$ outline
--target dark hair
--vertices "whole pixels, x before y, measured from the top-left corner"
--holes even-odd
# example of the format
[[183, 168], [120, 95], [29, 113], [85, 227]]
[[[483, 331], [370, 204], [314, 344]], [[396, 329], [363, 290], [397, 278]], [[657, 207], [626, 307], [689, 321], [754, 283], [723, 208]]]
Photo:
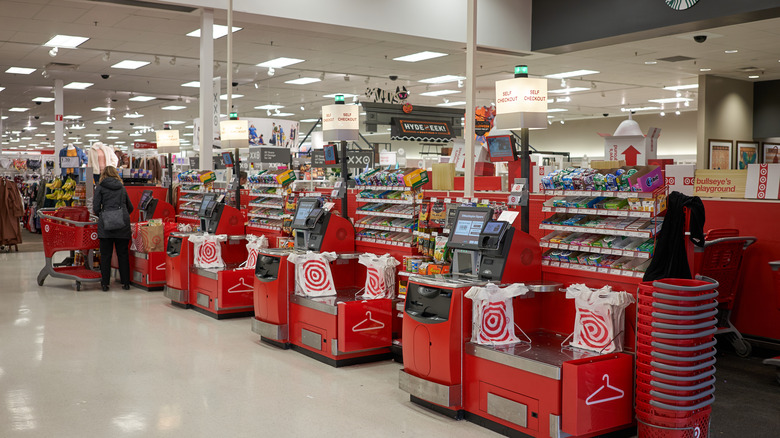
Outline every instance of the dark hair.
[[248, 176], [246, 171], [240, 171], [239, 175], [239, 179], [246, 179], [247, 177]]

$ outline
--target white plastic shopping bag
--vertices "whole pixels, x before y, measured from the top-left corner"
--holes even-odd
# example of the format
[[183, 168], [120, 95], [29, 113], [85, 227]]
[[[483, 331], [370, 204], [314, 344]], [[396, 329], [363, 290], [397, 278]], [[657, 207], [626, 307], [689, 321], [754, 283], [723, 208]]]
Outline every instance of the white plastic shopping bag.
[[625, 310], [634, 300], [630, 294], [624, 291], [613, 291], [609, 285], [597, 290], [592, 289], [582, 284], [573, 284], [567, 288], [566, 297], [575, 300], [576, 313], [573, 336], [570, 346], [601, 353], [622, 352], [624, 334]]
[[395, 290], [395, 267], [401, 263], [393, 257], [387, 254], [380, 256], [369, 253], [364, 253], [359, 256], [358, 262], [366, 267], [366, 278], [363, 295], [363, 299], [393, 298]]
[[201, 235], [191, 235], [188, 240], [193, 243], [194, 259], [193, 265], [198, 268], [224, 268], [225, 265], [221, 255], [221, 247], [220, 242], [227, 241], [227, 235], [217, 235], [203, 234]]
[[296, 294], [305, 296], [314, 297], [336, 295], [336, 290], [330, 266], [331, 261], [336, 260], [337, 256], [335, 252], [317, 253], [310, 251], [304, 254], [293, 254], [288, 257], [288, 261], [295, 265]]
[[485, 345], [496, 345], [517, 343], [521, 341], [515, 334], [515, 329], [512, 299], [517, 296], [524, 295], [528, 292], [528, 288], [522, 284], [514, 284], [501, 288], [491, 282], [484, 287], [472, 287], [464, 296], [471, 299], [473, 303], [472, 324], [472, 342]]
[[255, 269], [259, 250], [268, 247], [268, 241], [267, 237], [263, 235], [259, 236], [251, 235], [246, 235], [247, 242], [246, 247], [248, 255], [246, 261], [238, 266], [241, 268]]

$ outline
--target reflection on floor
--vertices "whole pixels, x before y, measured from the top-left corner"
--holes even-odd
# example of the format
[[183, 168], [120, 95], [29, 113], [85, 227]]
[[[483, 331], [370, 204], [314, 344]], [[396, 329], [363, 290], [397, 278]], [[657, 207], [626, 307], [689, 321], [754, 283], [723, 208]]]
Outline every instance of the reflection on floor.
[[[410, 404], [408, 396], [397, 388], [399, 364], [386, 362], [336, 369], [291, 351], [283, 351], [260, 344], [247, 319], [217, 321], [195, 312], [171, 307], [161, 294], [137, 290], [123, 291], [118, 287], [105, 294], [95, 285], [85, 285], [83, 292], [76, 292], [73, 283], [49, 277], [43, 287], [36, 286], [35, 277], [43, 262], [43, 253], [0, 254], [0, 340], [0, 437], [83, 437], [154, 436], [158, 437], [277, 436], [428, 436], [473, 437], [498, 435], [472, 424], [451, 420]], [[780, 389], [774, 380], [774, 370], [761, 366], [760, 361], [721, 356], [712, 436], [732, 436], [771, 437], [780, 425]]]

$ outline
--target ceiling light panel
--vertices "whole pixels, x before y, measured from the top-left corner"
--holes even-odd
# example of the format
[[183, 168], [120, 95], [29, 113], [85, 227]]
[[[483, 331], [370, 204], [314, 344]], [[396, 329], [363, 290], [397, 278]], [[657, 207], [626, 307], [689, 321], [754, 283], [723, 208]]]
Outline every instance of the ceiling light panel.
[[25, 112], [29, 110], [29, 108], [13, 107], [8, 110], [8, 111], [13, 112]]
[[285, 81], [286, 84], [303, 85], [319, 82], [322, 80], [318, 78], [308, 77], [302, 77], [296, 79]]
[[31, 100], [34, 102], [42, 102], [46, 103], [47, 102], [51, 102], [55, 100], [54, 98], [50, 97], [37, 97]]
[[129, 101], [145, 102], [153, 100], [157, 99], [156, 98], [151, 96], [136, 96], [129, 99]]
[[125, 60], [115, 64], [111, 68], [119, 69], [123, 69], [134, 70], [139, 68], [150, 64], [150, 62], [146, 61]]
[[599, 71], [589, 70], [577, 70], [573, 71], [554, 74], [546, 75], [545, 78], [556, 79], [563, 79], [572, 77], [576, 77], [600, 73]]
[[466, 77], [462, 76], [448, 75], [441, 76], [430, 78], [424, 79], [417, 82], [435, 84], [440, 84], [444, 83], [455, 82], [466, 79]]
[[112, 108], [108, 107], [94, 107], [96, 108], [92, 108], [91, 111], [98, 112], [108, 112], [112, 110]]
[[186, 108], [186, 106], [176, 105], [169, 105], [167, 106], [161, 107], [162, 110], [166, 110], [170, 111], [181, 110]]
[[265, 105], [259, 106], [254, 107], [254, 109], [265, 110], [272, 110], [284, 108], [284, 106], [282, 105], [276, 105], [269, 104]]
[[664, 90], [678, 91], [681, 90], [696, 89], [698, 88], [698, 84], [687, 84], [689, 85], [684, 85], [672, 86], [664, 87]]
[[677, 97], [673, 98], [650, 99], [649, 98], [649, 102], [666, 104], [667, 103], [676, 103], [689, 102], [693, 100], [693, 99], [687, 98]]
[[[228, 27], [224, 25], [220, 25], [214, 24], [213, 27], [213, 39], [217, 39], [226, 36]], [[201, 32], [200, 28], [190, 32], [185, 35], [198, 38], [201, 36]], [[233, 33], [243, 29], [240, 27], [235, 27], [235, 25], [232, 29]]]
[[449, 102], [437, 104], [437, 106], [448, 107], [455, 106], [464, 105], [467, 103], [464, 101], [456, 101], [454, 102]]
[[190, 81], [192, 82], [185, 83], [180, 86], [186, 87], [199, 88], [199, 81]]
[[431, 91], [425, 92], [418, 94], [421, 96], [429, 96], [431, 97], [447, 95], [460, 93], [460, 91], [454, 90], [437, 90], [435, 91]]
[[341, 95], [346, 99], [358, 96], [358, 95], [347, 93], [334, 93], [332, 94], [324, 95], [321, 97], [328, 98], [335, 98], [336, 95]]
[[63, 87], [63, 88], [68, 89], [85, 89], [95, 84], [91, 83], [81, 82], [71, 82]]
[[10, 67], [4, 72], [11, 74], [21, 74], [28, 75], [37, 70], [33, 68], [14, 67]]
[[447, 54], [445, 53], [426, 51], [399, 57], [392, 59], [396, 61], [411, 62], [415, 62], [447, 56]]
[[282, 68], [302, 62], [306, 60], [294, 58], [280, 57], [261, 63], [257, 64], [258, 67], [271, 68]]
[[[244, 95], [242, 94], [232, 94], [231, 98], [234, 99], [236, 99], [244, 97]], [[227, 100], [228, 95], [226, 94], [222, 94], [220, 97], [221, 100]]]
[[571, 88], [567, 88], [552, 90], [548, 90], [548, 93], [559, 94], [569, 93], [573, 92], [586, 91], [590, 90], [590, 88], [584, 87], [569, 87]]
[[272, 116], [277, 117], [287, 117], [292, 116], [295, 114], [293, 113], [279, 112], [281, 113], [276, 113], [272, 114]]
[[75, 48], [90, 39], [86, 37], [63, 35], [56, 35], [43, 45], [48, 47], [71, 48]]
[[569, 109], [559, 108], [548, 108], [547, 112], [549, 113], [558, 112], [567, 112], [568, 110]]

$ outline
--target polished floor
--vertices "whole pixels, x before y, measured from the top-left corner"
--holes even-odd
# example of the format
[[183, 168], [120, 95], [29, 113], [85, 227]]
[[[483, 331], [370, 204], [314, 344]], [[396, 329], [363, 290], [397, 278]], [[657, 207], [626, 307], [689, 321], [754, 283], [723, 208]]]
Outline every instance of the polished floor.
[[[116, 288], [105, 294], [94, 284], [77, 293], [72, 282], [49, 278], [41, 288], [34, 281], [44, 259], [41, 252], [23, 252], [0, 255], [0, 437], [251, 437], [354, 436], [465, 437], [498, 436], [490, 431], [464, 421], [457, 422], [411, 404], [407, 395], [397, 388], [399, 365], [390, 361], [336, 369], [292, 351], [283, 351], [259, 343], [247, 319], [217, 321], [195, 312], [172, 307], [160, 294]], [[730, 413], [751, 403], [737, 386], [733, 392], [741, 400], [713, 419], [713, 436], [734, 436], [715, 426], [728, 423]], [[764, 402], [777, 403], [780, 387], [775, 387], [772, 371], [756, 367], [767, 374], [751, 385], [764, 385]], [[774, 404], [760, 420], [776, 431], [780, 416], [773, 416], [780, 404]], [[753, 423], [749, 418], [737, 417], [743, 428]], [[734, 376], [741, 375], [737, 365]], [[732, 386], [740, 383], [735, 376]]]

